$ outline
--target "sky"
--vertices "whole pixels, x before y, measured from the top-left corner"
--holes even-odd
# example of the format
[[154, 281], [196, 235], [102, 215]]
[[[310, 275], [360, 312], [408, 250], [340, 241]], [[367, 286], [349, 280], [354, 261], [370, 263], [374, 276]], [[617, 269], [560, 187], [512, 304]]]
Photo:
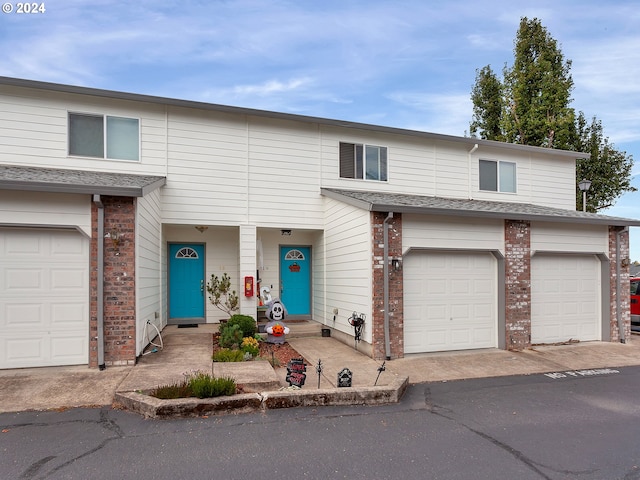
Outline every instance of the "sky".
[[[604, 133], [616, 148], [634, 157], [633, 184], [640, 188], [640, 1], [606, 0], [469, 1], [389, 0], [194, 0], [172, 1], [49, 0], [37, 3], [38, 13], [18, 13], [19, 2], [3, 2], [0, 17], [0, 75], [5, 76], [284, 112], [463, 136], [468, 135], [472, 112], [470, 96], [477, 69], [489, 65], [498, 73], [513, 62], [513, 45], [521, 17], [538, 18], [559, 45], [566, 59], [571, 60], [574, 84], [572, 108], [602, 121]], [[623, 194], [614, 207], [600, 213], [639, 219], [640, 192]], [[640, 260], [640, 227], [631, 229], [631, 260]]]

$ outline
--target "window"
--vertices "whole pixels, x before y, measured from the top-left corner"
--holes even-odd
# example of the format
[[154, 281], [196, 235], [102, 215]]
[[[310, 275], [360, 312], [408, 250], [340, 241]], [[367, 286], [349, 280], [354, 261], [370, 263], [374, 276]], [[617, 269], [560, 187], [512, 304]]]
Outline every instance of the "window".
[[387, 181], [387, 148], [378, 146], [346, 143], [340, 142], [340, 178], [349, 178], [382, 181]]
[[479, 160], [479, 186], [480, 190], [516, 193], [516, 164], [511, 162], [497, 161]]
[[139, 120], [131, 118], [96, 115], [69, 113], [69, 155], [125, 160], [139, 160]]

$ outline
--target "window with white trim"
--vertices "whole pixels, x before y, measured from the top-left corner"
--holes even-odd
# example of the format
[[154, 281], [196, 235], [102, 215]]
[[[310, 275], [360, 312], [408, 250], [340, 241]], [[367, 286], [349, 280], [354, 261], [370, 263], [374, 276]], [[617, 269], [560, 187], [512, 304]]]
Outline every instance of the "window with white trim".
[[381, 181], [387, 181], [388, 176], [387, 173], [388, 168], [387, 147], [340, 142], [340, 178], [348, 178]]
[[69, 155], [122, 160], [139, 160], [140, 143], [139, 138], [139, 119], [104, 115], [69, 113], [68, 135], [69, 139]]
[[512, 193], [516, 193], [516, 188], [517, 184], [516, 177], [516, 164], [512, 162], [484, 160], [479, 160], [479, 190]]

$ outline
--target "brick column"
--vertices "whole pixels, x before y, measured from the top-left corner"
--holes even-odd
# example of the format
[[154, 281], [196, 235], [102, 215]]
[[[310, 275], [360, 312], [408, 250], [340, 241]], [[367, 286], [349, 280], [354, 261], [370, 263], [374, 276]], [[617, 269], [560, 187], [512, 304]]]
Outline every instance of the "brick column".
[[103, 196], [102, 200], [104, 207], [105, 224], [104, 231], [105, 235], [117, 232], [121, 238], [117, 244], [110, 238], [97, 239], [97, 206], [92, 204], [91, 270], [90, 279], [90, 352], [89, 367], [98, 367], [97, 348], [97, 261], [97, 241], [104, 241], [104, 349], [106, 365], [135, 365], [136, 343], [135, 266], [135, 199], [128, 197], [113, 197]]
[[505, 298], [506, 350], [521, 350], [531, 345], [531, 262], [530, 239], [530, 222], [505, 220]]
[[[402, 259], [402, 218], [400, 214], [395, 214], [389, 222], [389, 247], [388, 251], [389, 273], [389, 334], [391, 359], [402, 358], [404, 354], [403, 297], [403, 270], [394, 270], [391, 264], [392, 258]], [[373, 247], [372, 270], [373, 286], [372, 309], [372, 345], [373, 359], [382, 360], [386, 359], [384, 328], [384, 260], [383, 256], [384, 250], [384, 221], [388, 214], [380, 212], [372, 212], [372, 243]]]
[[[618, 341], [622, 338], [629, 339], [631, 335], [630, 324], [630, 292], [629, 269], [629, 230], [623, 231], [623, 227], [617, 227], [609, 226], [609, 248], [610, 270], [610, 293], [609, 297], [610, 313], [610, 337], [613, 342]], [[620, 274], [620, 305], [621, 313], [624, 325], [624, 330], [621, 338], [621, 333], [618, 325], [617, 298], [617, 261], [616, 236], [619, 231], [621, 232], [619, 236], [619, 254], [621, 263]], [[603, 297], [603, 301], [608, 300]]]

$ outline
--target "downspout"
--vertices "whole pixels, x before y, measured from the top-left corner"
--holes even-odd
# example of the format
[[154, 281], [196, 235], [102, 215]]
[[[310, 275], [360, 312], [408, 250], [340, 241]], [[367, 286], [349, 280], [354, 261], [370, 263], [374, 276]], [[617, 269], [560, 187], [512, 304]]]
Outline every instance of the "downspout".
[[105, 370], [104, 351], [104, 207], [100, 195], [93, 195], [93, 201], [96, 205], [98, 209], [97, 232], [97, 338], [97, 358], [99, 370]]
[[622, 261], [620, 257], [620, 233], [627, 231], [628, 227], [625, 227], [624, 229], [616, 231], [616, 312], [620, 343], [626, 343], [626, 337], [624, 327], [624, 322], [621, 309], [621, 263]]
[[386, 359], [391, 360], [389, 322], [389, 265], [388, 258], [389, 254], [388, 237], [389, 222], [393, 217], [393, 212], [389, 212], [383, 223], [383, 285], [384, 307], [383, 305], [384, 313], [384, 331], [385, 351]]
[[468, 153], [468, 198], [472, 200], [472, 184], [471, 182], [472, 172], [471, 157], [474, 152], [479, 148], [479, 145], [476, 143]]

